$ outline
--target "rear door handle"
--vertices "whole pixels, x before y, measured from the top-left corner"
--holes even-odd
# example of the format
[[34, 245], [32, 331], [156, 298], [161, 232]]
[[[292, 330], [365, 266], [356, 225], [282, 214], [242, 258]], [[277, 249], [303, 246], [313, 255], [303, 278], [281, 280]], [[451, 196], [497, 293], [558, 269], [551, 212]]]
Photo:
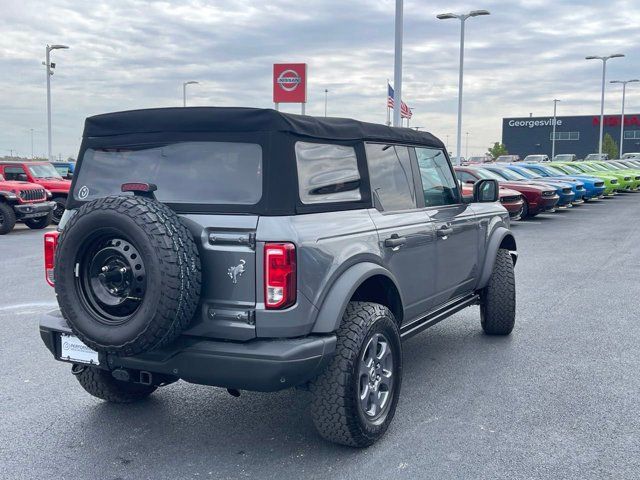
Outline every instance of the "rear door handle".
[[437, 236], [442, 237], [446, 237], [454, 233], [454, 231], [452, 227], [447, 225], [444, 225], [437, 229]]
[[396, 234], [394, 234], [389, 238], [385, 239], [384, 243], [385, 247], [396, 248], [397, 248], [405, 244], [407, 240], [407, 238], [403, 236], [404, 237], [400, 237]]

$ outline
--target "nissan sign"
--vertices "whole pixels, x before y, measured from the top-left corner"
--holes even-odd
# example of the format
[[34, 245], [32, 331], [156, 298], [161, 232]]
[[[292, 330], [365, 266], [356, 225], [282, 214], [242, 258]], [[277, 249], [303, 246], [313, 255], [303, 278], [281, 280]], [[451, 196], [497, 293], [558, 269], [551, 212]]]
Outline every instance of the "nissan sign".
[[303, 63], [297, 64], [274, 64], [273, 69], [273, 103], [306, 103], [306, 69], [307, 65]]

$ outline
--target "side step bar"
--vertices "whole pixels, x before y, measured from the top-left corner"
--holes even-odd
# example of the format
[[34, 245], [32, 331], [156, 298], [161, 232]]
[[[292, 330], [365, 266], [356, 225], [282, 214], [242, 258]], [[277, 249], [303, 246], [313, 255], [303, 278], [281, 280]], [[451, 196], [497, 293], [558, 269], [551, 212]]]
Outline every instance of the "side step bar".
[[479, 304], [480, 298], [479, 294], [474, 293], [454, 300], [446, 304], [442, 307], [432, 312], [427, 315], [401, 327], [400, 331], [402, 340], [405, 340], [436, 324], [459, 311], [471, 305]]

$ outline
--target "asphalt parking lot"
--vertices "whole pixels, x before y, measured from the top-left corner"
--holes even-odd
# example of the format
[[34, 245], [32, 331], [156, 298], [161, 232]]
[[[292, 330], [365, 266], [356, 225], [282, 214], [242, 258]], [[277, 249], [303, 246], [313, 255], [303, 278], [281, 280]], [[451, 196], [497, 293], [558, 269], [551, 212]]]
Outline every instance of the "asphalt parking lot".
[[640, 222], [640, 194], [627, 194], [513, 225], [521, 255], [516, 270], [518, 305], [516, 329], [508, 339], [482, 336], [477, 307], [467, 309], [404, 344], [405, 366], [402, 397], [393, 424], [384, 439], [365, 451], [325, 443], [315, 432], [307, 412], [308, 392], [288, 391], [271, 394], [244, 393], [233, 399], [225, 390], [180, 383], [161, 389], [144, 402], [131, 406], [108, 405], [86, 394], [71, 375], [69, 365], [54, 361], [39, 338], [37, 314], [55, 306], [53, 290], [44, 283], [42, 263], [42, 232], [21, 228], [0, 239], [0, 404], [0, 478], [98, 478], [111, 479], [254, 478], [439, 478], [638, 478], [640, 472]]

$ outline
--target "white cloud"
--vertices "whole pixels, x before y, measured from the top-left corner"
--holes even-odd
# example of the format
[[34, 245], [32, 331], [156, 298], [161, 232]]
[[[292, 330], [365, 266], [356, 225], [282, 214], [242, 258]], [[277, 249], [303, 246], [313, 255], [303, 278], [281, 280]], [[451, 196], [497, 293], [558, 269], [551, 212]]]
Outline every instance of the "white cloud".
[[[180, 105], [182, 80], [200, 80], [201, 84], [189, 87], [190, 104], [271, 107], [271, 64], [278, 61], [306, 61], [310, 68], [308, 114], [322, 114], [325, 88], [329, 88], [329, 114], [380, 122], [385, 120], [385, 80], [393, 77], [393, 1], [273, 0], [269, 2], [238, 0], [151, 2], [118, 0], [83, 2], [68, 0], [4, 0], [0, 24], [3, 34], [0, 43], [0, 131], [0, 156], [12, 149], [29, 155], [29, 129], [35, 129], [36, 154], [46, 152], [45, 74], [42, 64], [45, 43], [66, 43], [72, 49], [53, 52], [57, 68], [53, 78], [54, 152], [76, 156], [84, 118], [93, 114], [133, 108]], [[599, 63], [585, 61], [583, 56], [607, 54], [620, 50], [627, 58], [610, 62], [608, 79], [638, 76], [640, 9], [631, 1], [509, 1], [484, 0], [479, 3], [405, 0], [404, 98], [416, 110], [412, 125], [423, 126], [453, 146], [455, 135], [459, 22], [435, 20], [436, 13], [487, 8], [492, 16], [468, 20], [466, 44], [464, 130], [470, 132], [470, 153], [481, 153], [491, 141], [499, 140], [502, 116], [550, 114], [553, 98], [562, 98], [561, 114], [587, 114], [599, 110]], [[609, 88], [606, 109], [611, 112], [619, 111], [619, 89]], [[629, 88], [629, 111], [637, 109], [639, 96]], [[298, 112], [298, 107], [290, 106], [284, 110]]]

